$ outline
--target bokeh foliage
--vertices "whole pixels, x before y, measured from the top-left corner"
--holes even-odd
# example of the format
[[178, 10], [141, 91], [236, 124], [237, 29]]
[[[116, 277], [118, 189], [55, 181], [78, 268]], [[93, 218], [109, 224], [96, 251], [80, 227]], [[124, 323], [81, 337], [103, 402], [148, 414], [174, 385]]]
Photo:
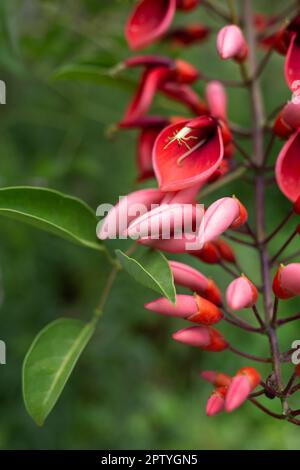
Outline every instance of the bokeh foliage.
[[[270, 419], [248, 404], [232, 414], [209, 419], [205, 417], [204, 406], [211, 389], [198, 378], [198, 370], [218, 368], [230, 373], [247, 363], [228, 352], [212, 355], [173, 343], [169, 336], [183, 323], [153, 315], [143, 309], [143, 304], [156, 297], [124, 273], [119, 275], [94, 338], [81, 359], [57, 406], [43, 428], [38, 428], [26, 414], [21, 395], [21, 363], [32, 339], [44, 325], [61, 316], [88, 319], [97, 301], [109, 270], [105, 257], [15, 222], [1, 219], [0, 248], [1, 288], [0, 337], [7, 342], [7, 365], [1, 367], [0, 404], [1, 409], [0, 448], [70, 448], [239, 449], [299, 449], [299, 430], [291, 425]], [[126, 17], [133, 4], [129, 0], [2, 0], [0, 7], [0, 78], [7, 82], [7, 106], [1, 106], [0, 186], [35, 185], [53, 188], [84, 199], [95, 209], [100, 202], [112, 202], [135, 187], [135, 132], [111, 133], [111, 125], [119, 120], [132, 90], [130, 82], [138, 77], [133, 71], [120, 86], [86, 81], [59, 81], [54, 79], [58, 69], [74, 63], [108, 69], [130, 54], [122, 34]], [[210, 77], [238, 78], [236, 65], [219, 62], [212, 37], [209, 44], [170, 52], [193, 62]], [[262, 80], [267, 112], [289, 98], [283, 75], [283, 57], [274, 56]], [[221, 328], [237, 347], [254, 354], [267, 354], [267, 340], [225, 326]], [[233, 89], [229, 91], [231, 120], [246, 126], [251, 126], [249, 102], [244, 91]], [[268, 230], [281, 220], [290, 206], [272, 182], [268, 188]], [[234, 193], [245, 201], [253, 221], [253, 185], [238, 181], [209, 196], [205, 202]], [[259, 277], [257, 260], [250, 250], [236, 248], [246, 273], [256, 281]], [[219, 23], [200, 8], [194, 14], [177, 16], [176, 22], [208, 21], [216, 32]], [[192, 264], [215, 278], [224, 289], [230, 279], [217, 267], [208, 267], [194, 260]], [[294, 325], [283, 327], [280, 336], [282, 349], [286, 351], [299, 335]], [[184, 112], [179, 106], [159, 97], [154, 108], [164, 114]], [[280, 10], [282, 2], [256, 1], [258, 11]], [[298, 300], [285, 302], [279, 311], [282, 317], [295, 312], [299, 305]], [[170, 54], [166, 44], [149, 48], [153, 52]], [[276, 239], [273, 250], [286, 239], [289, 228]], [[110, 243], [110, 248], [126, 249], [126, 242]], [[273, 162], [280, 147], [280, 141], [274, 149]], [[269, 369], [263, 365], [260, 369], [266, 376]], [[296, 241], [289, 251], [294, 251], [300, 242]], [[195, 89], [203, 90], [201, 82]], [[288, 376], [292, 367], [286, 366]]]

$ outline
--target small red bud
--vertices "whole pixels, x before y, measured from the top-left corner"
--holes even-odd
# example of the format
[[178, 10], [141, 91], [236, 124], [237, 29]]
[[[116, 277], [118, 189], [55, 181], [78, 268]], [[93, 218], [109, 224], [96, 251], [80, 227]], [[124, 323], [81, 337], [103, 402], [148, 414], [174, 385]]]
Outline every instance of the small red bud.
[[205, 262], [209, 264], [214, 264], [219, 263], [220, 259], [220, 254], [215, 245], [211, 242], [206, 242], [201, 250], [198, 251], [192, 254], [204, 262]]
[[208, 282], [208, 286], [206, 290], [203, 295], [210, 301], [219, 306], [223, 305], [221, 293], [219, 289], [215, 283], [212, 279], [209, 279]]
[[295, 368], [295, 373], [297, 377], [300, 377], [300, 364], [298, 364]]
[[252, 367], [247, 366], [242, 368], [237, 371], [236, 375], [243, 375], [247, 377], [251, 385], [251, 390], [255, 389], [260, 382], [261, 378], [260, 374], [257, 371], [257, 370]]
[[247, 210], [243, 204], [236, 198], [235, 198], [237, 201], [239, 205], [240, 210], [240, 214], [234, 222], [232, 223], [231, 228], [237, 228], [244, 224], [247, 220], [248, 218], [248, 214]]
[[199, 73], [196, 68], [187, 62], [183, 60], [179, 59], [178, 58], [175, 62], [176, 76], [177, 81], [180, 83], [192, 83], [196, 81], [199, 77]]
[[221, 239], [219, 239], [214, 242], [214, 243], [218, 250], [221, 256], [221, 258], [230, 263], [235, 263], [236, 259], [234, 252], [230, 245], [225, 241]]
[[193, 9], [198, 5], [199, 1], [200, 0], [177, 0], [177, 8], [178, 8], [182, 10], [188, 11]]
[[197, 313], [193, 314], [186, 318], [187, 320], [192, 322], [197, 323], [204, 325], [211, 325], [219, 322], [223, 317], [223, 315], [219, 308], [216, 305], [202, 297], [196, 294], [195, 297], [198, 309]]

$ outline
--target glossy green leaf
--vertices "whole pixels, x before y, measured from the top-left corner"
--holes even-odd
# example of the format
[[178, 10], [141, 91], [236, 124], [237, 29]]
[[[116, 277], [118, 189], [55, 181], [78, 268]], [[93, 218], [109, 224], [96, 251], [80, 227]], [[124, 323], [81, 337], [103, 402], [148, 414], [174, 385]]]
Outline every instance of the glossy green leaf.
[[110, 73], [109, 69], [102, 68], [98, 66], [74, 64], [70, 64], [59, 69], [53, 74], [52, 79], [57, 80], [74, 80], [85, 81], [97, 84], [103, 85], [114, 86], [119, 88], [123, 88], [131, 90], [135, 88], [135, 83], [132, 81], [120, 75], [115, 75]]
[[96, 239], [96, 231], [97, 219], [95, 214], [92, 209], [79, 199], [49, 189], [33, 187], [11, 187], [0, 189], [0, 215], [26, 222], [36, 227], [55, 234], [72, 241], [93, 249], [104, 250], [103, 245]]
[[147, 287], [161, 294], [175, 304], [176, 298], [176, 293], [173, 276], [167, 260], [161, 252], [156, 250], [149, 250], [140, 258], [138, 260], [128, 256], [120, 250], [116, 250], [116, 254], [122, 267], [138, 282]]
[[94, 324], [72, 319], [63, 318], [55, 321], [46, 326], [37, 336], [30, 347], [23, 363], [23, 395], [26, 408], [29, 414], [38, 425], [42, 425], [56, 403], [81, 354], [89, 341], [94, 331]]

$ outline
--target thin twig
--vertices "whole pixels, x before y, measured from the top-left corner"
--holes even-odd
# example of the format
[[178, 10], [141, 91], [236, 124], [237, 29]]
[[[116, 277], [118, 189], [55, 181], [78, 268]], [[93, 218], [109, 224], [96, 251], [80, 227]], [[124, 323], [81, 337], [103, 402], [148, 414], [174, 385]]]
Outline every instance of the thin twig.
[[272, 358], [265, 358], [258, 356], [253, 355], [245, 353], [236, 348], [230, 345], [228, 349], [232, 352], [238, 355], [253, 361], [264, 363], [272, 363]]

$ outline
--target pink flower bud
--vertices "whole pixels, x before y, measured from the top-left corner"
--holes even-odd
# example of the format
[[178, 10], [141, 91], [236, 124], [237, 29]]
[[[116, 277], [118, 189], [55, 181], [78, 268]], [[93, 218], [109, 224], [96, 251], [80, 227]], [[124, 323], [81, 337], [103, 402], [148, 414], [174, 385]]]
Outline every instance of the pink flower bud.
[[285, 299], [294, 297], [300, 294], [300, 263], [291, 263], [286, 266], [282, 265], [278, 269], [273, 282], [273, 290], [276, 296], [281, 299]]
[[212, 416], [216, 415], [221, 412], [225, 409], [225, 398], [227, 390], [227, 387], [219, 387], [214, 390], [212, 394], [208, 400], [206, 406], [206, 412], [207, 416]]
[[234, 310], [239, 310], [243, 308], [248, 308], [253, 306], [257, 302], [258, 294], [257, 290], [253, 283], [244, 275], [243, 275], [238, 278], [232, 281], [229, 285], [226, 292], [226, 297], [227, 303], [230, 308]]
[[229, 345], [222, 335], [215, 329], [211, 327], [199, 326], [192, 326], [178, 331], [172, 335], [173, 339], [184, 344], [197, 347], [204, 350], [212, 352], [218, 352], [222, 351], [228, 347]]
[[183, 263], [175, 261], [168, 261], [173, 274], [175, 284], [185, 287], [201, 295], [208, 300], [219, 305], [221, 304], [221, 295], [219, 290], [213, 281], [205, 276], [197, 270]]
[[241, 30], [238, 26], [234, 25], [229, 25], [222, 28], [219, 32], [217, 38], [217, 49], [219, 54], [222, 59], [234, 59], [240, 62], [246, 59], [248, 52], [248, 47], [245, 39]]
[[194, 292], [203, 293], [207, 290], [209, 283], [209, 279], [197, 270], [183, 263], [175, 261], [168, 261], [173, 274], [175, 284], [188, 288]]
[[241, 207], [239, 201], [235, 198], [225, 197], [218, 200], [211, 205], [207, 210], [204, 215], [203, 220], [203, 243], [211, 241], [215, 239], [233, 225], [237, 227], [236, 223], [238, 222], [241, 216]]
[[237, 408], [246, 401], [249, 395], [256, 387], [259, 383], [261, 378], [259, 373], [254, 368], [250, 367], [244, 367], [238, 371], [236, 375], [232, 380], [229, 386], [228, 391], [226, 395], [225, 406], [227, 412], [230, 412]]
[[227, 121], [227, 97], [225, 89], [221, 82], [217, 81], [212, 81], [207, 84], [206, 90], [206, 97], [210, 113], [213, 116], [224, 121]]
[[158, 204], [164, 195], [165, 194], [156, 189], [145, 189], [133, 192], [121, 199], [120, 202], [113, 207], [102, 222], [100, 228], [97, 232], [97, 236], [102, 240], [121, 234], [125, 232], [130, 222], [150, 208], [152, 204]]
[[146, 309], [165, 315], [176, 317], [180, 317], [192, 322], [207, 325], [211, 325], [220, 321], [223, 316], [221, 311], [214, 304], [198, 295], [193, 296], [189, 295], [178, 294], [176, 297], [176, 305], [172, 304], [169, 300], [163, 297], [144, 305]]
[[203, 211], [196, 206], [189, 204], [161, 204], [160, 206], [135, 219], [128, 228], [127, 232], [130, 237], [135, 238], [149, 237], [170, 238], [170, 235], [174, 233], [182, 233], [185, 231], [189, 232], [195, 229], [195, 232], [199, 228], [203, 217]]
[[213, 371], [202, 371], [200, 374], [203, 379], [213, 384], [214, 386], [219, 387], [225, 386], [228, 387], [231, 382], [231, 377], [226, 374]]

